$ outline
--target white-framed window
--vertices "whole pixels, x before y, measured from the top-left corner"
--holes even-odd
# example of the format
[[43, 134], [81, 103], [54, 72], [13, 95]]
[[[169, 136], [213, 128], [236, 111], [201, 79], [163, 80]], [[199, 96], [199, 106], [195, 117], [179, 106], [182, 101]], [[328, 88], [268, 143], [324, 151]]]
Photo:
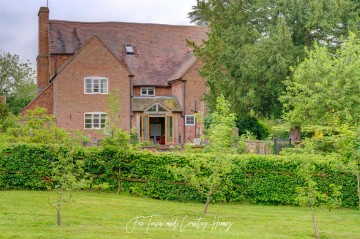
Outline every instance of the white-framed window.
[[194, 126], [195, 124], [195, 119], [194, 115], [185, 115], [185, 126]]
[[107, 94], [108, 92], [108, 79], [103, 77], [85, 77], [84, 80], [84, 94]]
[[84, 114], [84, 128], [87, 129], [101, 129], [105, 128], [105, 125], [107, 114], [102, 112], [88, 112]]
[[155, 87], [141, 87], [140, 90], [140, 95], [143, 96], [155, 96]]

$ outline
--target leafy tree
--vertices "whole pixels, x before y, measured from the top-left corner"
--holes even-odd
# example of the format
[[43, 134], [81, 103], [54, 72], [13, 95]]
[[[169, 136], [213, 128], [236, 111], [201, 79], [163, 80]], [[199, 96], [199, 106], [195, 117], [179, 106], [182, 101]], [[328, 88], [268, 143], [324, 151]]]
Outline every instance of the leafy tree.
[[9, 94], [8, 93], [7, 102], [9, 109], [14, 115], [18, 115], [21, 111], [23, 109], [33, 100], [35, 96], [36, 86], [35, 84], [23, 84], [16, 92]]
[[358, 29], [359, 10], [356, 1], [346, 0], [333, 1], [317, 0], [281, 0], [273, 1], [257, 0], [253, 1], [247, 0], [236, 1], [228, 0], [199, 0], [189, 15], [193, 21], [202, 24], [206, 22], [209, 26], [209, 38], [200, 46], [195, 46], [195, 52], [204, 62], [204, 66], [200, 73], [206, 78], [210, 91], [206, 98], [211, 108], [215, 108], [216, 97], [222, 94], [229, 100], [234, 111], [240, 114], [246, 114], [252, 111], [257, 115], [268, 117], [280, 117], [282, 110], [282, 103], [277, 99], [285, 87], [281, 81], [291, 74], [289, 66], [297, 64], [298, 60], [302, 60], [304, 56], [304, 46], [311, 46], [314, 41], [329, 46], [339, 46], [340, 36], [347, 35], [348, 29]]
[[32, 65], [28, 62], [25, 63], [21, 62], [18, 55], [13, 55], [9, 53], [1, 52], [0, 57], [0, 95], [4, 94], [8, 97], [7, 102], [9, 106], [9, 109], [12, 113], [17, 114], [34, 98], [35, 94], [35, 73], [31, 66]]
[[209, 153], [211, 153], [213, 157], [209, 160], [201, 158], [188, 156], [191, 158], [188, 166], [182, 168], [176, 167], [172, 169], [175, 175], [179, 179], [183, 179], [192, 186], [197, 189], [200, 194], [206, 197], [206, 202], [203, 213], [207, 214], [208, 207], [213, 198], [214, 194], [226, 186], [225, 182], [227, 175], [232, 170], [232, 160], [226, 157], [226, 156], [231, 150], [233, 139], [232, 131], [235, 124], [235, 115], [230, 112], [230, 106], [223, 96], [217, 98], [216, 111], [211, 114], [212, 121], [206, 133], [206, 137], [209, 141], [206, 147]]
[[53, 116], [47, 114], [47, 110], [43, 108], [38, 107], [33, 110], [29, 110], [23, 115], [19, 115], [11, 127], [7, 128], [6, 134], [7, 134], [10, 143], [26, 143], [49, 144], [59, 144], [71, 146], [72, 145], [81, 145], [88, 140], [83, 134], [78, 131], [74, 131], [70, 132], [64, 129], [57, 127]]
[[314, 50], [307, 51], [308, 57], [296, 67], [292, 69], [294, 76], [285, 81], [286, 89], [286, 93], [279, 99], [284, 103], [284, 107], [287, 111], [284, 115], [285, 119], [294, 126], [311, 125], [331, 125], [335, 123], [339, 125], [346, 124], [351, 125], [357, 125], [360, 120], [360, 73], [359, 69], [360, 63], [360, 40], [355, 34], [351, 34], [349, 38], [334, 54], [329, 52], [327, 48], [323, 46], [315, 45]]

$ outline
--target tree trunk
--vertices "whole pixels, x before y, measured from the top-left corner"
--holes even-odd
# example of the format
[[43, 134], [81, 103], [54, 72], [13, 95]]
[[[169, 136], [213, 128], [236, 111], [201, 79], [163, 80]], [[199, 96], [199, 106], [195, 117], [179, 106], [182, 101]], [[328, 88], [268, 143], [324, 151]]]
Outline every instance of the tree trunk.
[[290, 134], [291, 142], [293, 142], [293, 143], [301, 141], [301, 130], [300, 126], [296, 126], [290, 129]]
[[119, 165], [118, 174], [118, 188], [117, 193], [120, 194], [121, 188], [121, 178], [120, 180], [121, 172], [121, 168]]
[[311, 207], [312, 211], [312, 215], [314, 228], [315, 235], [315, 239], [319, 239], [319, 233], [317, 228], [315, 215], [314, 213], [314, 209], [315, 208]]
[[60, 191], [58, 201], [57, 216], [57, 225], [60, 226], [61, 226], [61, 210], [62, 198], [62, 194]]
[[210, 196], [208, 196], [206, 202], [203, 213], [206, 214], [207, 212], [208, 207], [210, 203]]

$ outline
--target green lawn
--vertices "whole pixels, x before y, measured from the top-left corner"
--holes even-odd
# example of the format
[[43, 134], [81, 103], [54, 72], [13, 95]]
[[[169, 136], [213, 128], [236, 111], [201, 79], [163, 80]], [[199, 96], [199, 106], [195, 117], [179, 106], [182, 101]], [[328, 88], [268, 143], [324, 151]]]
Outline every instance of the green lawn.
[[[63, 207], [63, 227], [56, 226], [56, 210], [48, 204], [49, 192], [23, 191], [0, 191], [0, 238], [42, 238], [46, 239], [59, 238], [107, 238], [242, 238], [249, 239], [253, 238], [264, 239], [314, 238], [310, 211], [305, 208], [286, 206], [272, 206], [241, 204], [211, 204], [207, 216], [202, 215], [203, 204], [162, 201], [125, 195], [119, 195], [107, 193], [85, 192], [73, 193], [74, 202]], [[353, 209], [338, 209], [331, 212], [320, 208], [317, 212], [317, 219], [321, 239], [332, 238], [360, 238], [360, 211]]]

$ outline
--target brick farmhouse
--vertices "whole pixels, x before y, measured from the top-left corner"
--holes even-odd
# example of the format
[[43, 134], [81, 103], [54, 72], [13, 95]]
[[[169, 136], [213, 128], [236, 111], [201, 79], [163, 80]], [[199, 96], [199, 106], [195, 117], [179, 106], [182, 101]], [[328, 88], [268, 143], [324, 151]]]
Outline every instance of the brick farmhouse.
[[190, 141], [199, 136], [202, 125], [195, 122], [194, 113], [199, 111], [205, 113], [206, 107], [201, 98], [206, 91], [205, 80], [198, 74], [202, 63], [194, 55], [186, 40], [200, 44], [202, 40], [207, 38], [207, 27], [191, 26], [179, 26], [156, 24], [110, 22], [76, 22], [53, 20], [49, 20], [49, 8], [41, 7], [39, 11], [39, 35], [37, 65], [37, 96], [23, 111], [33, 109], [37, 106], [46, 108], [48, 112], [54, 115], [58, 126], [67, 129], [77, 129], [83, 131], [94, 140], [100, 140], [103, 136], [102, 132], [105, 125], [106, 113], [106, 99], [108, 94], [115, 90], [119, 92], [120, 114], [119, 127], [127, 131], [135, 127], [140, 139], [153, 141], [160, 144], [176, 144]]

